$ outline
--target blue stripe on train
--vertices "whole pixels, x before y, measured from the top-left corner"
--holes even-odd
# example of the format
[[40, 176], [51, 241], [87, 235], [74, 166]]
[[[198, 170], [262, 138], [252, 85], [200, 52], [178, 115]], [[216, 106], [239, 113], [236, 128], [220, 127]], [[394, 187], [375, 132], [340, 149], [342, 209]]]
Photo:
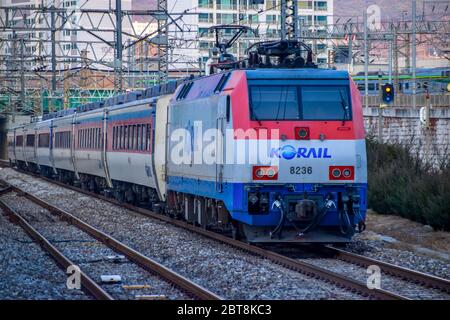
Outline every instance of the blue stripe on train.
[[[250, 225], [261, 226], [274, 226], [279, 222], [280, 216], [279, 211], [275, 210], [263, 215], [249, 215], [247, 212], [247, 193], [246, 188], [253, 186], [255, 184], [233, 183], [223, 183], [222, 192], [217, 191], [215, 182], [176, 176], [168, 176], [168, 190], [186, 193], [219, 200], [223, 201], [233, 218]], [[350, 185], [356, 189], [361, 199], [361, 215], [365, 220], [367, 184], [360, 184], [332, 185], [320, 184], [320, 188], [317, 194], [324, 196], [330, 192], [344, 191]], [[270, 204], [274, 200], [272, 198], [275, 194], [283, 196], [289, 194], [294, 194], [287, 187], [278, 185], [265, 185], [264, 191], [272, 192]], [[329, 211], [320, 224], [324, 226], [334, 226], [339, 225], [339, 219], [336, 211]], [[301, 195], [305, 192], [312, 192], [316, 186], [315, 184], [288, 184], [294, 187], [295, 193]]]

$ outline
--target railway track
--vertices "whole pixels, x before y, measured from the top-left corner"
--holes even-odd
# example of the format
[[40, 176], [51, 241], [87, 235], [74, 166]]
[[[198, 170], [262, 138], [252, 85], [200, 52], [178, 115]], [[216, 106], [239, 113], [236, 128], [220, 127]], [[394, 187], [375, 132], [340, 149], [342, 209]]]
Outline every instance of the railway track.
[[436, 289], [450, 294], [450, 281], [436, 276], [420, 272], [371, 258], [329, 246], [323, 246], [320, 250], [327, 254], [331, 255], [337, 259], [360, 266], [367, 268], [372, 265], [379, 266], [382, 272], [404, 280], [407, 280], [425, 287]]
[[[366, 298], [372, 299], [391, 300], [409, 300], [405, 297], [382, 289], [369, 289], [366, 284], [343, 275], [314, 265], [306, 262], [297, 260], [281, 254], [250, 244], [235, 240], [225, 236], [167, 216], [153, 212], [149, 210], [131, 205], [121, 203], [114, 199], [95, 193], [91, 192], [47, 178], [21, 171], [19, 171], [24, 173], [57, 185], [100, 199], [129, 210], [151, 218], [156, 219], [201, 235], [227, 245], [234, 248], [269, 260], [277, 264], [305, 275], [309, 277], [333, 284], [345, 290], [356, 293]], [[36, 198], [33, 194], [28, 196]]]
[[[178, 274], [120, 242], [109, 235], [84, 222], [68, 212], [49, 203], [15, 186], [10, 185], [6, 182], [0, 180], [0, 196], [10, 192], [14, 193], [29, 200], [33, 203], [45, 209], [60, 220], [66, 222], [82, 231], [116, 252], [121, 254], [133, 262], [151, 273], [156, 275], [168, 282], [182, 291], [188, 296], [200, 300], [221, 300], [221, 297], [200, 286], [184, 277]], [[62, 253], [47, 239], [40, 233], [19, 213], [4, 201], [0, 199], [0, 205], [7, 214], [10, 219], [24, 229], [26, 233], [56, 260], [58, 264], [65, 269], [74, 263]], [[102, 300], [113, 300], [114, 298], [84, 272], [80, 272], [82, 288], [95, 298]]]

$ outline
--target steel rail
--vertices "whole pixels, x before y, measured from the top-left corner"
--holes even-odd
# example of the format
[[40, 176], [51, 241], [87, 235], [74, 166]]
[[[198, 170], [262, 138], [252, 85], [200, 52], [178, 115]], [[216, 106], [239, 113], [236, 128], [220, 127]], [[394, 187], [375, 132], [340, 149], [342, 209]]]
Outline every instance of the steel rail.
[[159, 214], [146, 209], [127, 204], [121, 203], [114, 199], [73, 186], [38, 175], [20, 170], [19, 172], [39, 178], [62, 187], [94, 197], [143, 215], [149, 217], [165, 222], [201, 235], [219, 242], [269, 260], [275, 263], [305, 275], [309, 277], [328, 282], [360, 295], [374, 299], [385, 300], [409, 300], [408, 298], [385, 290], [376, 288], [370, 289], [364, 283], [314, 265], [301, 261], [246, 243], [225, 236], [170, 217], [165, 215]]
[[380, 267], [381, 271], [396, 277], [414, 282], [424, 286], [440, 290], [444, 292], [450, 293], [450, 280], [442, 278], [414, 270], [389, 263], [368, 257], [360, 255], [340, 249], [324, 245], [323, 250], [332, 254], [338, 259], [346, 262], [365, 267], [372, 265], [376, 265]]
[[[32, 226], [18, 213], [14, 210], [2, 200], [0, 200], [0, 207], [4, 210], [4, 214], [14, 223], [18, 225], [37, 243], [47, 252], [48, 252], [55, 261], [66, 271], [69, 266], [74, 265], [74, 263], [64, 255], [41, 234]], [[100, 300], [114, 300], [114, 298], [107, 292], [101, 288], [98, 284], [82, 271], [80, 269], [80, 279], [82, 288], [97, 299]]]
[[11, 190], [16, 192], [47, 210], [64, 221], [68, 222], [117, 252], [122, 254], [135, 263], [147, 270], [157, 275], [176, 286], [189, 295], [200, 300], [223, 300], [223, 298], [215, 294], [203, 287], [178, 274], [159, 263], [142, 254], [105, 233], [76, 217], [72, 214], [56, 206], [51, 204], [40, 198], [15, 186], [11, 185]]

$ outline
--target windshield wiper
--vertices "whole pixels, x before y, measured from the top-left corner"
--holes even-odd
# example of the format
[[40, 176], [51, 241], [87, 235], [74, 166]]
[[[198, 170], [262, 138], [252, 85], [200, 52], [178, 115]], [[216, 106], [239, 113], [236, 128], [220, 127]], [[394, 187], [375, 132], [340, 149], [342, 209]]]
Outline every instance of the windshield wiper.
[[346, 121], [349, 117], [348, 116], [348, 111], [349, 107], [344, 98], [341, 90], [339, 90], [339, 92], [341, 100], [341, 105], [343, 109], [344, 113], [344, 117], [342, 121], [342, 126], [344, 126]]
[[250, 107], [251, 112], [251, 116], [252, 120], [254, 120], [258, 122], [259, 126], [262, 126], [262, 123], [261, 122], [256, 115], [254, 111], [253, 106]]

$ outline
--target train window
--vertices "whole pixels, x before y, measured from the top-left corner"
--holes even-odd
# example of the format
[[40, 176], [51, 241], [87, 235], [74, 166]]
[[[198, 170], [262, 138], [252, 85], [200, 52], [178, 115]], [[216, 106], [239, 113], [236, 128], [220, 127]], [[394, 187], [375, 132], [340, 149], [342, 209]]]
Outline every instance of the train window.
[[141, 145], [141, 127], [143, 127], [139, 124], [138, 126], [137, 124], [137, 141], [136, 150], [138, 150], [139, 152]]
[[69, 148], [69, 136], [70, 132], [59, 132], [55, 133], [55, 148]]
[[146, 130], [146, 126], [144, 123], [141, 127], [141, 137], [142, 137], [141, 139], [140, 150], [143, 151], [145, 150], [145, 144]]
[[344, 86], [334, 86], [329, 87], [319, 86], [301, 86], [302, 115], [302, 119], [307, 120], [351, 120], [351, 110], [348, 88]]
[[370, 91], [374, 91], [375, 89], [375, 84], [373, 83], [369, 83], [368, 86], [368, 90]]
[[124, 142], [123, 149], [127, 149], [128, 147], [128, 126], [124, 126]]
[[300, 119], [299, 103], [298, 96], [298, 91], [296, 86], [250, 86], [250, 96], [251, 106], [250, 111], [252, 120], [296, 120]]
[[117, 150], [118, 138], [118, 127], [113, 127], [113, 149], [116, 150]]
[[118, 149], [122, 149], [123, 143], [123, 127], [121, 126], [119, 126], [118, 141]]
[[96, 149], [97, 147], [97, 128], [92, 128], [91, 131], [92, 129], [92, 134], [91, 147], [92, 149]]
[[17, 136], [16, 137], [16, 146], [23, 146], [23, 136], [21, 135]]
[[131, 138], [131, 144], [130, 149], [133, 150], [135, 149], [135, 145], [136, 133], [136, 127], [137, 126], [133, 125], [131, 127], [131, 133], [132, 131]]
[[133, 149], [134, 131], [134, 127], [135, 126], [131, 125], [129, 127], [129, 143], [128, 147], [130, 151], [131, 150]]
[[147, 130], [146, 129], [146, 125], [142, 125], [142, 137], [141, 146], [140, 150], [145, 151], [146, 135]]
[[146, 127], [146, 151], [150, 151], [151, 150], [150, 148], [151, 144], [150, 137], [150, 131], [151, 129], [150, 124], [147, 124]]
[[116, 129], [116, 150], [120, 149], [120, 126], [117, 126]]
[[49, 133], [38, 134], [38, 147], [41, 148], [47, 148], [49, 147], [50, 137]]
[[135, 129], [134, 136], [134, 150], [138, 150], [138, 144], [139, 134], [138, 125], [134, 125], [134, 131]]
[[26, 140], [26, 146], [29, 147], [34, 147], [35, 143], [35, 135], [33, 134], [29, 135], [27, 135]]
[[190, 82], [185, 84], [184, 83], [182, 90], [181, 88], [180, 92], [177, 97], [176, 100], [180, 100], [185, 99], [188, 94], [190, 90], [194, 84], [194, 82]]
[[95, 137], [94, 142], [95, 140], [95, 146], [93, 146], [97, 149], [101, 148], [100, 147], [99, 134], [99, 128], [95, 128], [94, 131]]
[[138, 144], [139, 136], [139, 127], [138, 125], [134, 125], [135, 130], [134, 141], [134, 150], [138, 150], [139, 148], [139, 142]]
[[119, 126], [117, 128], [117, 144], [116, 149], [121, 149], [122, 133], [122, 128], [123, 127]]
[[99, 130], [99, 148], [101, 149], [103, 146], [103, 141], [102, 130], [101, 128], [97, 129]]
[[220, 92], [222, 91], [228, 79], [230, 78], [231, 74], [232, 73], [228, 73], [223, 75], [222, 76], [219, 82], [214, 90], [215, 93]]
[[92, 149], [96, 149], [97, 147], [97, 128], [92, 128], [92, 134], [91, 147]]
[[81, 146], [83, 149], [86, 148], [86, 129], [83, 129], [82, 132], [82, 146]]

